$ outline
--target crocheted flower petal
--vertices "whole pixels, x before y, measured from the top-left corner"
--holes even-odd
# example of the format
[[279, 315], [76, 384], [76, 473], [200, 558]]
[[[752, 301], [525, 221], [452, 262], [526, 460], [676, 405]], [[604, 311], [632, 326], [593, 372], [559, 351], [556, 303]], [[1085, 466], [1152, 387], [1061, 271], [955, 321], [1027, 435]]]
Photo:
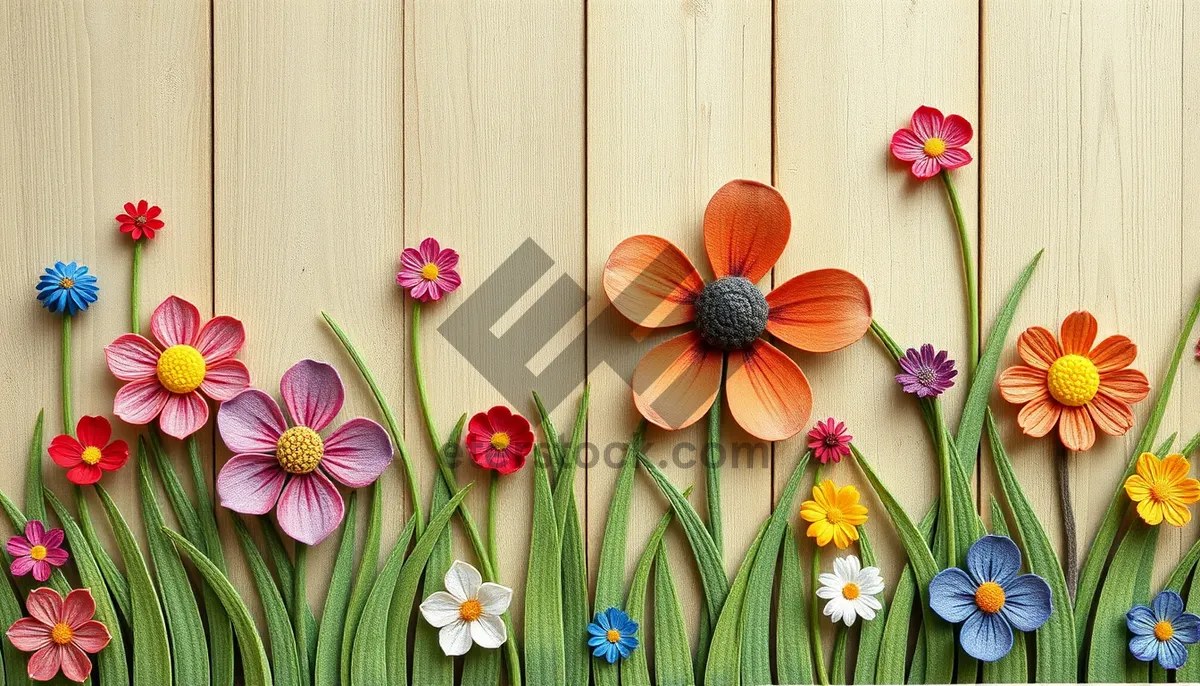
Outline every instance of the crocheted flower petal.
[[1063, 355], [1062, 351], [1052, 332], [1043, 327], [1036, 326], [1028, 328], [1019, 336], [1017, 346], [1018, 354], [1025, 363], [1037, 369], [1048, 370], [1057, 359]]
[[929, 157], [924, 157], [914, 162], [911, 169], [914, 176], [920, 179], [927, 179], [937, 175], [941, 171], [942, 167], [937, 158]]
[[1098, 328], [1097, 319], [1087, 311], [1078, 311], [1072, 313], [1065, 318], [1060, 327], [1060, 338], [1064, 354], [1088, 355], [1096, 338]]
[[975, 601], [976, 585], [964, 571], [958, 568], [950, 567], [938, 573], [930, 583], [929, 590], [929, 598], [930, 608], [947, 622], [954, 623], [962, 622], [978, 611]]
[[1127, 337], [1120, 335], [1114, 335], [1106, 338], [1094, 347], [1087, 355], [1101, 373], [1116, 371], [1127, 367], [1135, 361], [1137, 353], [1137, 347]]
[[1004, 370], [1001, 374], [998, 381], [1001, 395], [1006, 401], [1015, 404], [1024, 404], [1040, 398], [1049, 397], [1046, 371], [1023, 365], [1016, 365]]
[[735, 180], [724, 184], [711, 198], [704, 214], [704, 237], [706, 252], [716, 277], [741, 276], [753, 282], [761, 280], [775, 264], [786, 246], [790, 234], [791, 224], [790, 212], [781, 194], [771, 186], [751, 180]]
[[47, 625], [52, 626], [57, 623], [62, 615], [63, 600], [59, 593], [47, 587], [41, 587], [30, 591], [26, 601], [26, 610], [32, 618]]
[[256, 389], [248, 389], [220, 406], [217, 418], [217, 425], [223, 441], [230, 450], [236, 453], [274, 453], [279, 438], [287, 428], [283, 415], [275, 401], [263, 391]]
[[685, 254], [672, 243], [660, 237], [647, 235], [637, 235], [624, 240], [615, 247], [604, 266], [602, 281], [605, 292], [618, 311], [632, 322], [645, 327], [668, 327], [695, 320], [694, 301], [705, 287], [700, 275]]
[[719, 389], [723, 356], [721, 352], [704, 344], [698, 332], [690, 331], [660, 344], [648, 352], [637, 365], [632, 380], [634, 401], [640, 413], [650, 422], [663, 428], [674, 430], [691, 425], [706, 413], [712, 404]]
[[70, 482], [79, 485], [89, 485], [97, 483], [103, 475], [103, 470], [97, 465], [89, 465], [85, 463], [81, 463], [68, 470], [66, 476]]
[[318, 471], [294, 476], [284, 488], [277, 506], [277, 517], [283, 531], [297, 541], [310, 545], [318, 544], [337, 528], [343, 517], [344, 503], [340, 493], [330, 480]]
[[1086, 405], [1089, 414], [1097, 427], [1104, 433], [1110, 436], [1121, 436], [1128, 432], [1134, 425], [1134, 415], [1129, 405], [1111, 398], [1103, 393], [1099, 393]]
[[200, 328], [201, 316], [199, 310], [191, 303], [176, 296], [170, 296], [159, 305], [152, 314], [150, 323], [152, 334], [165, 349], [176, 345], [192, 345], [195, 341]]
[[324, 455], [319, 466], [332, 477], [348, 487], [357, 488], [371, 484], [376, 480], [392, 460], [393, 450], [389, 436], [382, 426], [371, 420], [363, 418], [355, 418], [340, 427], [325, 440]]
[[83, 623], [73, 628], [73, 643], [87, 653], [96, 653], [106, 647], [111, 640], [110, 632], [101, 622], [93, 620]]
[[435, 263], [442, 251], [441, 247], [437, 239], [431, 237], [427, 237], [420, 243], [418, 251], [424, 264]]
[[9, 538], [6, 545], [6, 549], [10, 555], [17, 558], [28, 555], [33, 544], [28, 540], [26, 536], [16, 535]]
[[452, 595], [458, 598], [467, 599], [475, 598], [482, 583], [481, 573], [471, 565], [461, 560], [456, 560], [447, 571], [444, 577], [444, 588]]
[[219, 402], [226, 402], [250, 386], [249, 372], [245, 364], [238, 360], [226, 359], [208, 366], [200, 390], [203, 394]]
[[728, 360], [728, 377], [726, 381], [726, 392], [731, 413], [740, 426], [752, 435], [767, 441], [785, 440], [801, 431], [808, 422], [812, 405], [811, 389], [804, 374], [792, 359], [766, 341], [759, 339], [754, 342], [749, 350], [731, 353]]
[[1155, 660], [1158, 654], [1158, 641], [1152, 632], [1148, 634], [1142, 634], [1133, 636], [1129, 642], [1129, 651], [1138, 661], [1149, 662]]
[[159, 425], [163, 433], [181, 440], [200, 430], [207, 423], [210, 413], [207, 401], [196, 391], [183, 394], [170, 394], [159, 417]]
[[440, 628], [460, 619], [461, 601], [455, 598], [445, 591], [439, 591], [433, 593], [420, 604], [419, 608], [426, 621], [435, 628]]
[[68, 680], [79, 683], [87, 680], [92, 668], [92, 664], [86, 653], [73, 642], [62, 646], [59, 651], [63, 676]]
[[446, 656], [456, 656], [466, 654], [473, 645], [469, 623], [459, 620], [440, 629], [439, 636], [439, 644]]
[[[63, 529], [55, 529], [43, 531], [41, 535], [41, 544], [49, 549], [60, 548], [65, 537]], [[27, 538], [31, 530], [30, 524], [35, 524], [39, 527], [44, 529], [41, 523], [36, 520], [30, 520], [26, 527]]]
[[171, 394], [160, 383], [156, 377], [140, 381], [135, 381], [127, 384], [118, 391], [114, 399], [114, 414], [128, 424], [147, 425], [161, 414]]
[[1157, 621], [1163, 621], [1172, 622], [1184, 612], [1184, 602], [1178, 593], [1170, 590], [1164, 590], [1156, 595], [1151, 604], [1151, 608]]
[[13, 576], [24, 576], [30, 574], [35, 565], [35, 561], [26, 553], [20, 556], [14, 557], [10, 565], [10, 571]]
[[276, 457], [272, 455], [247, 453], [235, 455], [223, 465], [218, 475], [216, 486], [222, 506], [240, 513], [261, 515], [270, 511], [278, 499], [286, 478], [286, 473], [280, 466]]
[[941, 131], [941, 136], [943, 140], [948, 148], [960, 148], [970, 142], [974, 133], [971, 124], [964, 118], [959, 115], [953, 114], [945, 117]]
[[984, 662], [993, 662], [1005, 656], [1011, 650], [1014, 639], [1012, 629], [1000, 614], [991, 614], [977, 612], [966, 620], [960, 632], [960, 644], [969, 655]]
[[1018, 414], [1018, 424], [1026, 435], [1034, 437], [1042, 437], [1049, 433], [1060, 419], [1063, 407], [1051, 398], [1048, 394], [1033, 400], [1025, 405]]
[[195, 347], [203, 357], [207, 364], [211, 365], [234, 356], [243, 346], [245, 342], [245, 333], [243, 323], [236, 318], [222, 315], [212, 319], [204, 325], [195, 342]]
[[1157, 658], [1160, 665], [1165, 669], [1177, 669], [1181, 667], [1186, 663], [1187, 657], [1187, 650], [1180, 641], [1173, 637], [1165, 641], [1157, 642]]
[[111, 424], [104, 416], [89, 416], [85, 415], [79, 419], [76, 429], [76, 434], [80, 443], [86, 446], [102, 447], [108, 444], [112, 434]]
[[470, 623], [471, 638], [474, 643], [485, 649], [494, 649], [499, 647], [508, 640], [506, 626], [501, 618], [495, 615], [483, 614], [475, 621]]
[[1128, 630], [1135, 635], [1152, 635], [1157, 622], [1151, 609], [1144, 605], [1137, 605], [1126, 613], [1126, 622]]
[[49, 625], [32, 618], [23, 618], [16, 621], [7, 631], [7, 637], [17, 649], [26, 652], [33, 652], [51, 644], [50, 632], [53, 625]]
[[156, 378], [158, 360], [161, 353], [150, 341], [140, 335], [129, 333], [120, 336], [104, 348], [108, 368], [115, 377], [123, 381], [137, 381]]
[[942, 112], [936, 108], [921, 105], [912, 115], [911, 124], [912, 129], [921, 140], [928, 140], [929, 138], [942, 136], [944, 119]]
[[285, 373], [281, 381], [281, 394], [291, 417], [296, 424], [320, 431], [329, 425], [340, 410], [344, 401], [344, 388], [339, 375], [335, 368], [327, 363], [306, 359], [296, 363]]
[[75, 589], [68, 594], [63, 602], [60, 620], [64, 622], [73, 629], [92, 619], [95, 613], [96, 605], [89, 589]]
[[49, 681], [58, 673], [63, 665], [65, 651], [63, 646], [52, 643], [34, 653], [29, 659], [27, 666], [27, 672], [30, 678], [36, 681]]
[[861, 339], [870, 326], [872, 315], [870, 295], [866, 286], [857, 276], [839, 269], [822, 269], [801, 274], [788, 280], [765, 296], [769, 307], [767, 331], [789, 344], [807, 352], [829, 352], [843, 348]]
[[1101, 373], [1099, 392], [1127, 404], [1135, 404], [1145, 399], [1149, 393], [1150, 387], [1145, 374], [1140, 371], [1132, 369], [1124, 369], [1116, 371]]
[[1013, 627], [1025, 632], [1035, 631], [1047, 621], [1053, 611], [1050, 587], [1044, 579], [1034, 574], [1024, 574], [1004, 585], [1005, 601], [1000, 611]]
[[890, 150], [897, 159], [908, 162], [912, 162], [925, 157], [924, 142], [911, 129], [903, 128], [894, 133], [890, 143]]
[[1085, 407], [1063, 407], [1059, 423], [1059, 430], [1060, 438], [1065, 446], [1070, 450], [1077, 452], [1084, 452], [1090, 449], [1095, 441], [1095, 425]]
[[968, 551], [966, 559], [966, 568], [977, 585], [985, 582], [992, 581], [1006, 587], [1008, 582], [1014, 579], [1020, 569], [1021, 561], [1021, 554], [1015, 543], [1007, 536], [987, 535], [976, 541]]

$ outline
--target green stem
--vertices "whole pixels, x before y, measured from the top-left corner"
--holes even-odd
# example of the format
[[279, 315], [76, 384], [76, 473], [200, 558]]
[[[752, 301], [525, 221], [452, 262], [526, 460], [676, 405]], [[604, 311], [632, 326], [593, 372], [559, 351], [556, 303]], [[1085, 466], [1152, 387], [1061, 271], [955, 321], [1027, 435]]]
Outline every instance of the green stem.
[[298, 665], [301, 678], [300, 683], [305, 686], [310, 683], [310, 679], [306, 621], [306, 612], [308, 608], [306, 587], [307, 545], [296, 541], [294, 552], [293, 593], [292, 616], [293, 631], [295, 639]]
[[495, 470], [489, 470], [489, 496], [487, 518], [487, 542], [489, 555], [495, 562], [497, 558], [498, 550], [496, 539], [496, 522], [498, 495], [498, 472]]
[[61, 365], [61, 392], [63, 429], [65, 434], [74, 436], [74, 423], [72, 405], [72, 384], [71, 379], [72, 375], [71, 342], [72, 317], [64, 314], [62, 318], [62, 326], [61, 349], [62, 356]]
[[140, 276], [143, 244], [144, 239], [134, 241], [131, 276], [130, 308], [131, 324], [130, 332], [140, 334]]
[[421, 303], [414, 300], [412, 307], [412, 335], [411, 340], [414, 369], [414, 378], [420, 406], [430, 440], [431, 448], [437, 456], [440, 464], [442, 460], [441, 450], [442, 444], [433, 417], [427, 394], [426, 385], [420, 359], [419, 332], [421, 312]]
[[946, 556], [945, 567], [956, 566], [958, 558], [956, 548], [955, 514], [952, 493], [952, 460], [956, 458], [952, 455], [941, 402], [934, 399], [933, 404], [935, 424], [938, 435], [937, 444], [939, 467], [941, 474], [941, 487], [940, 496], [941, 510], [937, 528], [943, 537]]
[[719, 390], [708, 413], [707, 434], [706, 496], [708, 511], [708, 528], [723, 562], [723, 533], [720, 478], [721, 444], [721, 395]]
[[972, 257], [971, 241], [958, 195], [952, 181], [948, 170], [943, 169], [941, 173], [953, 211], [957, 228], [962, 256], [963, 273], [966, 291], [969, 331], [969, 354], [967, 362], [967, 377], [973, 376], [980, 352], [980, 315], [978, 301], [975, 263]]
[[[813, 553], [811, 569], [811, 586], [809, 596], [809, 605], [810, 639], [812, 643], [813, 663], [820, 686], [831, 686], [823, 654], [823, 649], [821, 637], [820, 614], [816, 592], [820, 585], [819, 581], [821, 562], [821, 547], [817, 545], [814, 538], [813, 545]], [[817, 465], [814, 474], [813, 484], [815, 488], [821, 483], [822, 465]]]

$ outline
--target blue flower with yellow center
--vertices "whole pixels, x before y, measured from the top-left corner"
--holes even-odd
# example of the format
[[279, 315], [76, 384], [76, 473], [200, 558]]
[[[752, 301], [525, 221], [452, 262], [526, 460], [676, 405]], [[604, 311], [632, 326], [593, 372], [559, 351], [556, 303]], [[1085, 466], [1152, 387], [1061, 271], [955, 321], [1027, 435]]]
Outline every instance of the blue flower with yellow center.
[[639, 627], [637, 623], [631, 620], [626, 613], [616, 608], [611, 607], [597, 614], [593, 623], [588, 626], [589, 637], [588, 644], [592, 649], [595, 657], [602, 658], [611, 664], [628, 657], [639, 644], [639, 640], [636, 635]]
[[1179, 594], [1172, 590], [1164, 590], [1155, 597], [1150, 606], [1136, 605], [1126, 615], [1127, 628], [1133, 635], [1129, 642], [1129, 650], [1138, 661], [1148, 662], [1156, 660], [1165, 669], [1178, 669], [1186, 663], [1188, 655], [1188, 645], [1200, 642], [1200, 616], [1185, 611], [1185, 603]]
[[60, 261], [47, 268], [37, 284], [38, 298], [42, 305], [53, 313], [71, 316], [86, 309], [97, 300], [98, 289], [96, 276], [89, 274], [88, 267], [76, 264], [76, 262], [64, 263]]

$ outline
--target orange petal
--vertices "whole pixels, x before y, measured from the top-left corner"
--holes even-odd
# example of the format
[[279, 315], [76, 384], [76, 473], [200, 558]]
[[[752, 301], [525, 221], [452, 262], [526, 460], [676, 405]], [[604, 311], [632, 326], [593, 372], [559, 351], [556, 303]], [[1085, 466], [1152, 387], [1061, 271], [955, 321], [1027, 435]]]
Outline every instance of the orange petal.
[[1063, 354], [1053, 334], [1043, 327], [1035, 326], [1024, 331], [1018, 339], [1017, 349], [1020, 356], [1025, 363], [1038, 369], [1047, 370]]
[[676, 246], [661, 237], [646, 235], [637, 235], [624, 240], [613, 250], [603, 270], [603, 287], [613, 305], [626, 317], [638, 325], [649, 327], [666, 327], [693, 321], [695, 317], [693, 302], [703, 289], [703, 281], [694, 266]]
[[692, 331], [671, 339], [655, 347], [642, 358], [635, 370], [633, 377], [634, 402], [640, 413], [650, 422], [660, 427], [673, 430], [685, 427], [695, 422], [709, 410], [720, 387], [723, 353], [704, 344], [697, 332]]
[[1126, 336], [1114, 335], [1103, 340], [1087, 355], [1101, 373], [1114, 371], [1126, 368], [1135, 360], [1137, 353], [1137, 347]]
[[1137, 474], [1132, 474], [1125, 482], [1124, 487], [1127, 494], [1132, 501], [1138, 502], [1149, 498], [1150, 488], [1146, 480]]
[[1099, 429], [1109, 436], [1121, 436], [1128, 432], [1134, 425], [1134, 415], [1128, 404], [1113, 399], [1103, 394], [1097, 394], [1087, 406], [1090, 415]]
[[793, 360], [773, 346], [760, 339], [748, 350], [730, 353], [726, 391], [730, 410], [737, 423], [749, 433], [763, 440], [774, 441], [786, 439], [801, 431], [809, 419], [812, 403], [811, 389], [805, 376]]
[[1170, 484], [1176, 484], [1184, 480], [1190, 470], [1190, 463], [1182, 454], [1170, 454], [1161, 461], [1160, 468], [1160, 477]]
[[1160, 461], [1154, 454], [1147, 452], [1143, 452], [1139, 457], [1134, 471], [1150, 484], [1158, 479]]
[[1000, 375], [999, 386], [1002, 397], [1007, 401], [1014, 404], [1024, 404], [1043, 397], [1048, 397], [1047, 375], [1046, 371], [1023, 365], [1017, 365], [1007, 369]]
[[1191, 513], [1184, 505], [1172, 502], [1169, 500], [1163, 504], [1164, 516], [1165, 520], [1171, 525], [1179, 527], [1185, 526], [1191, 519]]
[[1070, 450], [1076, 452], [1085, 452], [1093, 446], [1095, 441], [1095, 428], [1094, 423], [1085, 407], [1064, 407], [1059, 422], [1059, 435], [1064, 445]]
[[1140, 517], [1149, 525], [1155, 526], [1161, 523], [1164, 517], [1163, 506], [1151, 499], [1147, 499], [1139, 502], [1137, 506], [1137, 511]]
[[1146, 375], [1140, 371], [1132, 369], [1122, 369], [1117, 371], [1102, 373], [1100, 377], [1099, 392], [1131, 405], [1140, 402], [1146, 398], [1151, 390]]
[[1200, 481], [1194, 478], [1185, 478], [1176, 487], [1174, 494], [1175, 499], [1184, 504], [1191, 504], [1200, 500]]
[[774, 265], [784, 250], [790, 234], [791, 219], [786, 203], [777, 190], [759, 182], [747, 180], [734, 180], [721, 187], [710, 200], [704, 215], [704, 236], [706, 251], [716, 278], [739, 275], [755, 283], [763, 278]]
[[848, 272], [838, 269], [822, 269], [801, 274], [787, 281], [765, 296], [769, 307], [767, 330], [788, 344], [809, 352], [828, 352], [840, 349], [859, 340], [871, 326], [872, 310], [868, 289], [859, 278]]
[[1060, 329], [1060, 337], [1063, 353], [1068, 354], [1087, 355], [1094, 343], [1098, 328], [1096, 318], [1087, 311], [1079, 311], [1070, 314], [1062, 323]]
[[1034, 400], [1025, 405], [1018, 414], [1018, 424], [1026, 435], [1039, 438], [1048, 434], [1058, 421], [1063, 407], [1047, 395]]

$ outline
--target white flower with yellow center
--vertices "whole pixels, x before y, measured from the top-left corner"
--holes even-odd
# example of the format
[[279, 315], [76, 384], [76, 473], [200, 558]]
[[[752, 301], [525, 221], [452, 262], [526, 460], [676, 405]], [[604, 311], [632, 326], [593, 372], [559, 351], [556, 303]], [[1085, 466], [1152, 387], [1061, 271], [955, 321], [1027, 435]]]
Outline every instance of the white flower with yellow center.
[[877, 567], [862, 568], [858, 557], [851, 555], [834, 559], [834, 573], [823, 573], [818, 577], [821, 587], [816, 590], [816, 595], [820, 598], [828, 600], [822, 612], [835, 623], [842, 621], [848, 626], [852, 626], [857, 616], [867, 621], [874, 619], [877, 611], [882, 608], [882, 603], [875, 596], [883, 592], [884, 584]]
[[466, 562], [456, 559], [444, 577], [445, 590], [432, 593], [420, 606], [421, 612], [427, 622], [440, 630], [439, 643], [446, 656], [464, 655], [475, 644], [488, 649], [498, 648], [507, 641], [507, 628], [501, 616], [508, 610], [512, 596], [511, 589], [495, 583], [484, 583], [478, 570]]

